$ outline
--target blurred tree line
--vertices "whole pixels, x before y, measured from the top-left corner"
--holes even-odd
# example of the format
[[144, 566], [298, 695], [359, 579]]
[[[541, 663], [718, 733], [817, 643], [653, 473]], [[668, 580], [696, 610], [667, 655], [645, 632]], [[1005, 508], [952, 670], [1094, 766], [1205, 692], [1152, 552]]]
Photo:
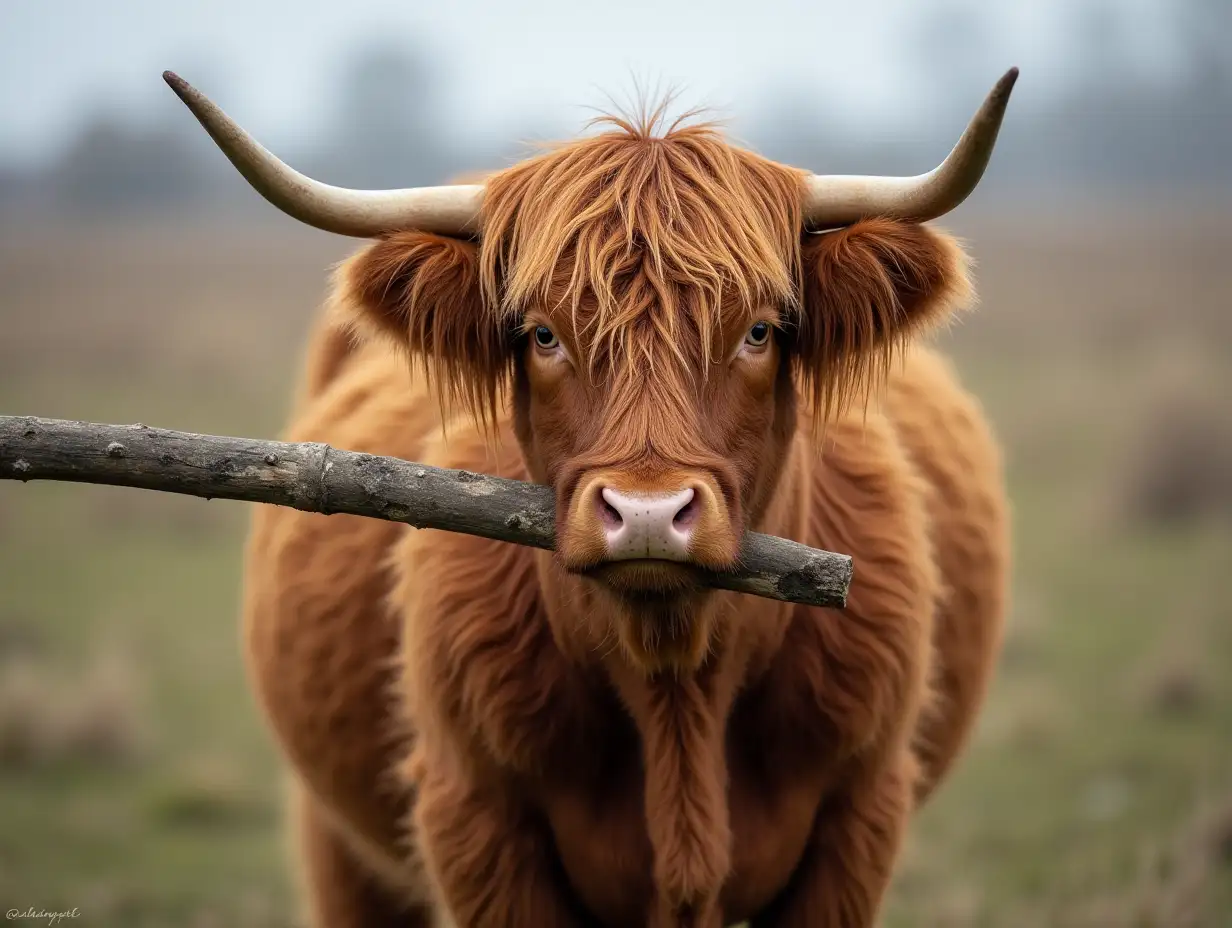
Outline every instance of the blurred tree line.
[[[1125, 27], [1123, 0], [1083, 0], [1072, 5], [1056, 41], [1072, 46], [1057, 57], [1064, 75], [1047, 94], [1019, 88], [986, 185], [1002, 192], [1031, 194], [1043, 187], [1117, 191], [1129, 188], [1232, 190], [1232, 3], [1227, 0], [1168, 0], [1165, 32], [1152, 38], [1174, 60], [1170, 68], [1152, 68], [1133, 47]], [[931, 167], [948, 149], [979, 100], [1010, 59], [997, 35], [1003, 21], [977, 0], [939, 0], [920, 14], [904, 43], [912, 71], [926, 76], [927, 105], [914, 107], [891, 127], [846, 126], [818, 89], [795, 86], [771, 91], [738, 136], [767, 156], [822, 172], [914, 173]], [[402, 43], [383, 41], [360, 48], [350, 59], [329, 110], [324, 144], [277, 152], [295, 167], [334, 184], [378, 188], [438, 183], [462, 172], [505, 165], [520, 151], [515, 137], [500, 151], [461, 136], [443, 114], [440, 70], [428, 54]], [[37, 171], [0, 170], [0, 204], [114, 211], [224, 202], [231, 208], [255, 199], [183, 110], [169, 107], [152, 127], [138, 127], [108, 112], [93, 115], [58, 159]]]

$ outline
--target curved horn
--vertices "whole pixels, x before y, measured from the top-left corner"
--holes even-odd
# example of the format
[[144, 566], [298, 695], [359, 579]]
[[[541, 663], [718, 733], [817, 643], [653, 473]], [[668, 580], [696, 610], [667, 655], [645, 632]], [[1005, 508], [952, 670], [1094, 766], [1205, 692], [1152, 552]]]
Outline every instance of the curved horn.
[[163, 73], [164, 80], [193, 113], [226, 156], [258, 193], [280, 210], [312, 227], [339, 234], [358, 237], [373, 237], [383, 233], [410, 229], [448, 235], [477, 233], [483, 186], [442, 186], [388, 190], [354, 190], [323, 184], [295, 171], [266, 150], [208, 98], [170, 70]]
[[831, 228], [852, 223], [862, 218], [877, 216], [922, 222], [937, 218], [957, 207], [977, 186], [989, 161], [1018, 71], [1016, 67], [1010, 69], [995, 85], [946, 159], [931, 172], [913, 177], [852, 176], [848, 175], [813, 175], [807, 178], [803, 200], [803, 215], [805, 222], [821, 228]]

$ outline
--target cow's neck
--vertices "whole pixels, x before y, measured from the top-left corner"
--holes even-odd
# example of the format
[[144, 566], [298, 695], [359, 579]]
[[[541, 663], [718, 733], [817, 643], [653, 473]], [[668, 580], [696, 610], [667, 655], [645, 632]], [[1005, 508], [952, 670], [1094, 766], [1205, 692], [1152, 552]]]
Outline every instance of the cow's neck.
[[[740, 685], [763, 671], [786, 631], [791, 605], [741, 594], [717, 593], [699, 602], [698, 609], [710, 609], [715, 635], [708, 659], [695, 671], [646, 675], [612, 639], [611, 629], [617, 606], [585, 580], [566, 574], [545, 554], [538, 562], [548, 607], [558, 642], [571, 658], [605, 673], [637, 726], [643, 751], [645, 812], [654, 857], [659, 909], [654, 925], [710, 925], [730, 863], [731, 843], [727, 804], [726, 725]], [[776, 493], [754, 530], [803, 539], [807, 458], [794, 442]]]

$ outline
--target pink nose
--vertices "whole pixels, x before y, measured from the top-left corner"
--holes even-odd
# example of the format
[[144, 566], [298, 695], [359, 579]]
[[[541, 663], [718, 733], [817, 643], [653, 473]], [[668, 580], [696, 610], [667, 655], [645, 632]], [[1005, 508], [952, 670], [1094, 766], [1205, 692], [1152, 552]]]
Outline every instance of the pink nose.
[[687, 561], [689, 544], [698, 510], [694, 489], [689, 487], [671, 495], [626, 493], [604, 486], [598, 506], [600, 521], [608, 547], [608, 557], [612, 560], [644, 559], [649, 558], [677, 561]]

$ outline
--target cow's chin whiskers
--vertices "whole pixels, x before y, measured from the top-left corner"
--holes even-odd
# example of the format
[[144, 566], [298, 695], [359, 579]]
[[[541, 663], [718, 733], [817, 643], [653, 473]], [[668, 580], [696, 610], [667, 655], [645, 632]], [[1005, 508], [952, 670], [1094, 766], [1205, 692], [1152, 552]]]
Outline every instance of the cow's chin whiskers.
[[704, 665], [712, 648], [713, 626], [713, 593], [682, 572], [682, 582], [672, 589], [620, 586], [603, 584], [611, 631], [622, 655], [629, 664], [647, 677], [663, 675], [683, 676], [695, 673]]

